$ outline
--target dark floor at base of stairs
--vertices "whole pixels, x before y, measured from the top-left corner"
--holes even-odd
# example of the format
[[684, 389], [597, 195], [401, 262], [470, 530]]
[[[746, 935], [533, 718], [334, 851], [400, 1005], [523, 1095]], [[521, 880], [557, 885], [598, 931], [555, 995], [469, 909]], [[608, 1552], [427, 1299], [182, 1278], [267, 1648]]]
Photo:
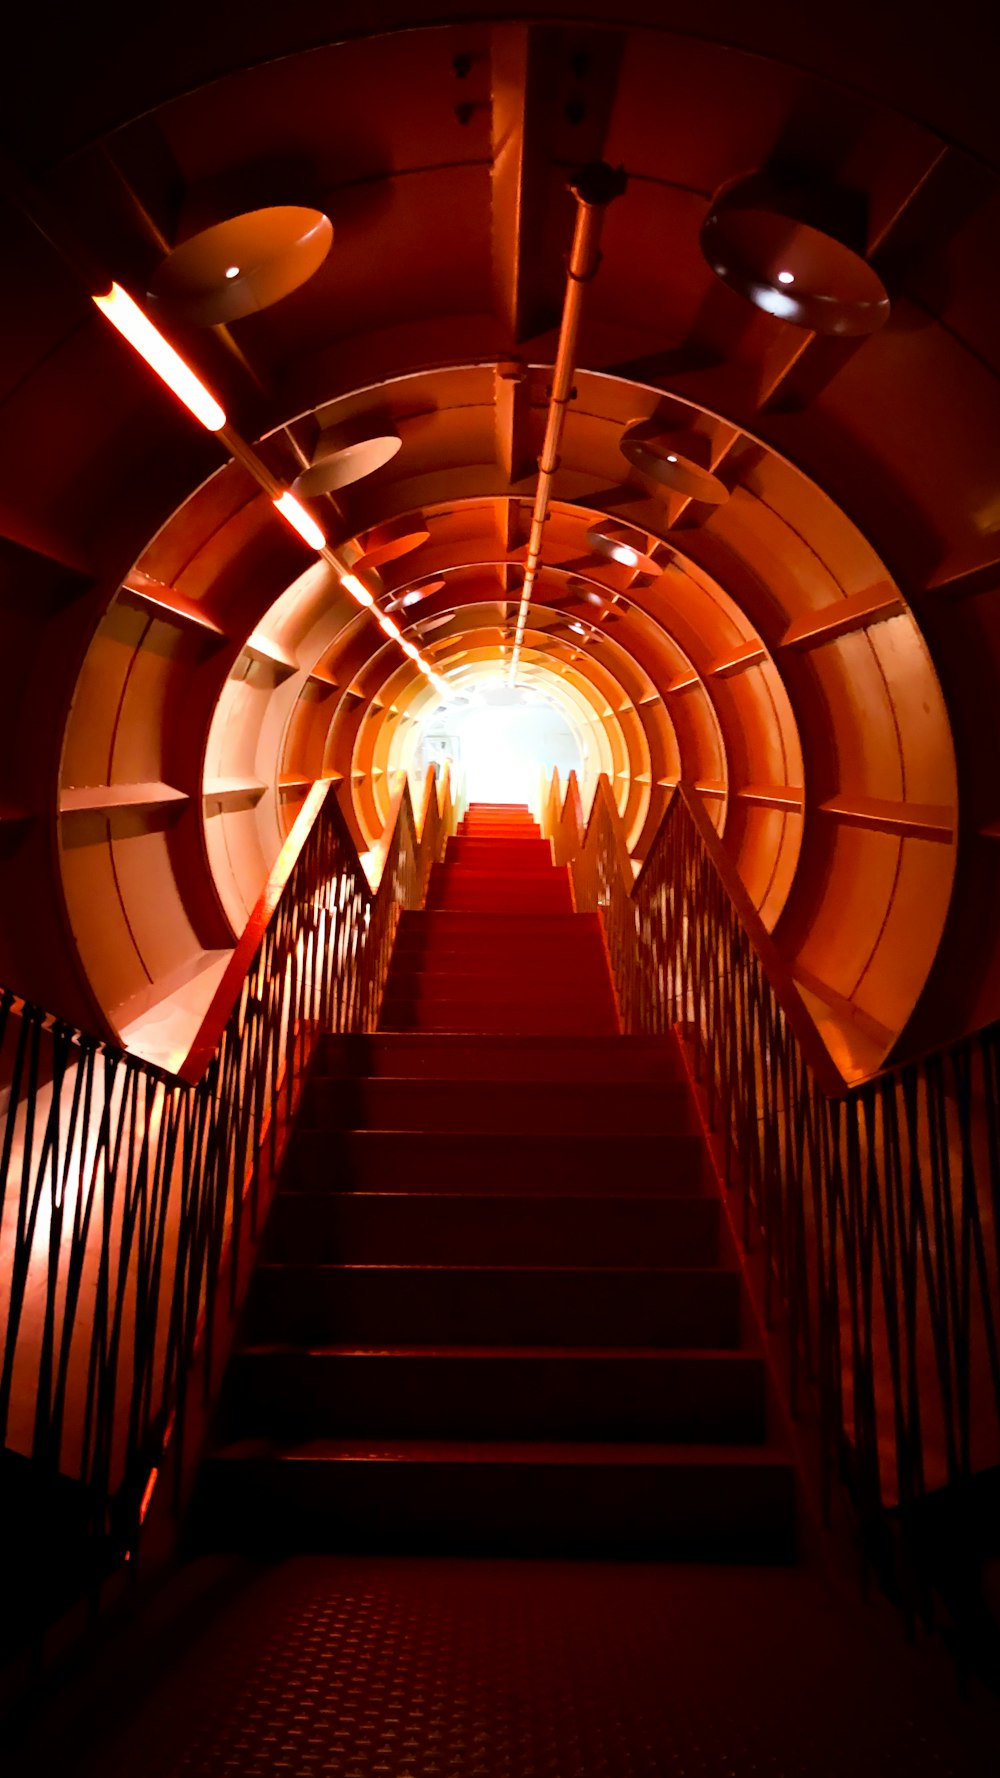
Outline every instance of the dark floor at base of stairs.
[[844, 1602], [810, 1572], [637, 1564], [303, 1557], [243, 1571], [242, 1583], [213, 1609], [194, 1610], [176, 1627], [173, 1660], [149, 1661], [148, 1696], [118, 1680], [117, 1735], [79, 1757], [100, 1688], [88, 1684], [78, 1724], [53, 1726], [20, 1778], [303, 1778], [846, 1778], [910, 1778], [985, 1778], [996, 1771], [997, 1719], [990, 1700], [961, 1701], [948, 1672], [926, 1649], [910, 1650], [888, 1610]]

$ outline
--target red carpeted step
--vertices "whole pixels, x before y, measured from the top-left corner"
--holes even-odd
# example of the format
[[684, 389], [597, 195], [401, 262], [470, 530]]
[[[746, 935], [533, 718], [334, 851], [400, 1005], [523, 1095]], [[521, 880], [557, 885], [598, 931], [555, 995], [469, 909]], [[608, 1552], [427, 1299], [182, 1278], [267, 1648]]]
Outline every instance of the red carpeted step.
[[297, 1125], [290, 1142], [284, 1177], [292, 1189], [390, 1191], [404, 1181], [408, 1191], [614, 1196], [623, 1191], [632, 1196], [672, 1195], [701, 1190], [709, 1177], [703, 1141], [697, 1134], [674, 1134], [659, 1137], [558, 1135], [528, 1136], [506, 1129], [486, 1134], [356, 1131], [343, 1133], [311, 1130]]
[[739, 1275], [720, 1267], [635, 1269], [504, 1266], [333, 1266], [310, 1263], [258, 1266], [245, 1316], [246, 1336], [254, 1341], [280, 1339], [308, 1347], [345, 1343], [396, 1345], [403, 1342], [496, 1346], [732, 1348], [740, 1339]]
[[522, 1081], [510, 1084], [486, 1079], [464, 1081], [459, 1092], [450, 1080], [392, 1079], [340, 1079], [313, 1073], [304, 1089], [301, 1116], [310, 1126], [341, 1130], [393, 1130], [469, 1132], [491, 1132], [505, 1128], [515, 1119], [520, 1134], [586, 1134], [615, 1135], [624, 1128], [634, 1135], [690, 1133], [697, 1128], [689, 1095], [684, 1084], [618, 1083]]
[[458, 865], [492, 871], [498, 868], [504, 871], [517, 870], [534, 872], [553, 869], [551, 842], [540, 838], [520, 838], [501, 841], [483, 838], [457, 837], [449, 840], [446, 851], [445, 865], [449, 870]]
[[267, 1228], [266, 1257], [273, 1263], [374, 1263], [404, 1265], [498, 1264], [642, 1267], [651, 1253], [667, 1266], [708, 1266], [718, 1264], [720, 1253], [720, 1206], [716, 1198], [691, 1194], [674, 1198], [537, 1196], [410, 1193], [284, 1192], [278, 1193]]
[[555, 1042], [547, 1036], [473, 1034], [372, 1033], [329, 1036], [320, 1041], [314, 1065], [322, 1075], [461, 1080], [488, 1077], [495, 1081], [516, 1081], [675, 1082], [686, 1078], [674, 1036], [654, 1037], [619, 1035], [604, 1037], [583, 1036], [576, 1032]]
[[595, 941], [604, 948], [599, 916], [593, 914], [537, 913], [528, 912], [515, 915], [502, 911], [487, 910], [452, 913], [442, 910], [408, 911], [401, 916], [398, 931], [400, 945], [443, 941], [481, 944], [485, 952], [492, 953], [498, 946], [506, 946], [512, 955], [529, 961], [532, 954], [547, 949], [555, 942], [570, 944]]
[[276, 1450], [256, 1443], [236, 1446], [205, 1465], [202, 1508], [221, 1547], [234, 1549], [419, 1551], [426, 1554], [571, 1555], [763, 1562], [788, 1561], [794, 1556], [794, 1504], [791, 1472], [783, 1454], [764, 1447], [718, 1448], [696, 1446], [503, 1444], [355, 1443], [331, 1441]]
[[558, 999], [550, 1004], [484, 1007], [480, 997], [474, 996], [417, 1010], [405, 1004], [387, 1003], [384, 1012], [387, 1030], [450, 1034], [458, 1033], [533, 1034], [560, 1038], [588, 1030], [596, 1035], [611, 1035], [617, 1030], [617, 1018], [604, 1009], [602, 1000], [588, 1007], [568, 1006]]
[[572, 914], [573, 906], [568, 873], [564, 870], [544, 876], [529, 876], [526, 872], [502, 874], [469, 870], [461, 872], [457, 869], [431, 878], [427, 900], [428, 909], [453, 912]]
[[[576, 970], [553, 970], [543, 965], [533, 972], [529, 984], [512, 978], [509, 970], [487, 970], [480, 972], [469, 964], [416, 971], [396, 968], [386, 986], [386, 1001], [405, 1003], [419, 1009], [457, 1000], [483, 1000], [492, 1006], [550, 1002], [555, 1004], [608, 1007], [612, 1005], [610, 983], [581, 977]], [[389, 1023], [383, 1014], [382, 1023]]]
[[476, 975], [485, 981], [497, 975], [523, 982], [525, 972], [530, 983], [541, 974], [553, 982], [567, 985], [596, 977], [611, 986], [604, 947], [592, 934], [571, 932], [551, 934], [545, 942], [529, 945], [513, 941], [503, 944], [487, 944], [475, 934], [427, 935], [410, 934], [395, 950], [389, 976], [393, 982], [414, 972], [432, 977], [452, 972]]
[[255, 1436], [283, 1440], [336, 1435], [346, 1437], [640, 1441], [738, 1444], [764, 1438], [766, 1379], [763, 1363], [756, 1355], [737, 1352], [478, 1346], [454, 1344], [447, 1346], [316, 1347], [307, 1351], [271, 1346], [243, 1347], [235, 1354], [228, 1373], [221, 1422], [223, 1438], [238, 1437], [252, 1426]]
[[380, 1015], [381, 1029], [402, 1031], [481, 1032], [547, 1032], [555, 1037], [583, 1032], [611, 1035], [618, 1029], [617, 1012], [608, 994], [597, 988], [567, 996], [556, 991], [544, 992], [544, 987], [509, 998], [489, 995], [474, 983], [456, 984], [453, 993], [417, 1002], [394, 990], [386, 996]]
[[479, 995], [491, 1002], [515, 1001], [519, 996], [544, 996], [557, 999], [614, 1001], [610, 978], [602, 968], [599, 974], [588, 966], [593, 960], [588, 957], [541, 957], [533, 967], [528, 984], [518, 979], [505, 959], [481, 959], [466, 955], [434, 952], [421, 967], [405, 956], [396, 960], [386, 984], [386, 999], [404, 999], [431, 1004], [438, 1000]]

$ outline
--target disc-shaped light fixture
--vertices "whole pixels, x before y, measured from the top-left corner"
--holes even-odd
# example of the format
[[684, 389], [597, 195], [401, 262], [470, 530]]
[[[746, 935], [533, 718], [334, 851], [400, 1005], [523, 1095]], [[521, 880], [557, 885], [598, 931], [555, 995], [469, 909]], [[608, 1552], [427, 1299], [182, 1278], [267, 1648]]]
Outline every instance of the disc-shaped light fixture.
[[394, 594], [384, 609], [390, 612], [409, 609], [444, 588], [446, 584], [445, 578], [438, 578], [423, 583], [418, 586], [408, 588]]
[[367, 565], [380, 567], [414, 550], [429, 539], [429, 530], [420, 515], [413, 515], [393, 520], [371, 530], [358, 539], [362, 561]]
[[609, 609], [616, 600], [605, 591], [601, 591], [591, 582], [577, 576], [569, 576], [564, 584], [567, 596], [586, 602], [604, 609]]
[[721, 505], [729, 498], [729, 491], [723, 481], [708, 468], [710, 442], [705, 435], [694, 433], [665, 433], [656, 421], [643, 420], [632, 423], [621, 436], [620, 448], [627, 461], [643, 475], [676, 493], [704, 504]]
[[664, 564], [658, 561], [650, 550], [648, 535], [634, 526], [601, 520], [586, 532], [587, 545], [597, 553], [617, 563], [642, 573], [661, 574]]
[[296, 493], [312, 496], [328, 493], [357, 482], [372, 474], [395, 456], [401, 447], [401, 440], [397, 433], [386, 430], [371, 432], [369, 420], [362, 420], [328, 428], [321, 432], [314, 451], [311, 464], [292, 483]]
[[294, 291], [312, 277], [328, 254], [333, 238], [333, 225], [321, 211], [301, 206], [275, 206], [238, 215], [203, 231], [177, 246], [161, 263], [150, 285], [149, 294], [183, 320], [205, 326], [230, 323], [271, 306]]
[[714, 199], [701, 229], [701, 249], [714, 272], [731, 288], [768, 313], [820, 334], [850, 337], [871, 334], [887, 320], [891, 306], [883, 283], [862, 253], [864, 228], [859, 225], [859, 201], [855, 195], [801, 184], [781, 184], [760, 174], [730, 182]]

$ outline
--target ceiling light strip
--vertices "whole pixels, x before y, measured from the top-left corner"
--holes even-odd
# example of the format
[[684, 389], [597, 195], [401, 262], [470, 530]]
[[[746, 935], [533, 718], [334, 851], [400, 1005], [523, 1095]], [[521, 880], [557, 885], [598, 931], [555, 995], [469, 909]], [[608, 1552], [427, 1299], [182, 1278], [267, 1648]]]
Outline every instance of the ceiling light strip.
[[[216, 434], [235, 460], [241, 463], [271, 500], [279, 514], [334, 569], [347, 593], [362, 607], [373, 608], [376, 598], [326, 540], [321, 527], [291, 491], [285, 488], [230, 423], [221, 404], [129, 294], [109, 276], [54, 202], [4, 159], [1, 169], [5, 189], [28, 219], [79, 279], [96, 307], [206, 429]], [[389, 632], [382, 628], [445, 698], [450, 688], [412, 644], [404, 641], [396, 625]]]
[[443, 699], [450, 695], [447, 684], [413, 644], [405, 640], [399, 627], [390, 616], [377, 610], [374, 593], [329, 543], [317, 521], [290, 489], [284, 489], [263, 461], [232, 426], [225, 424], [219, 435], [232, 455], [254, 478], [282, 517], [297, 533], [336, 573], [343, 588], [361, 609], [370, 610], [386, 638], [397, 643], [404, 655], [422, 671]]
[[555, 475], [560, 463], [559, 453], [568, 405], [575, 396], [573, 385], [577, 341], [585, 286], [596, 275], [600, 262], [599, 241], [607, 205], [625, 190], [625, 172], [598, 161], [585, 167], [570, 183], [570, 189], [578, 203], [550, 399], [530, 531], [525, 572], [509, 674], [512, 686], [516, 679], [535, 579], [541, 558], [543, 535]]
[[124, 289], [113, 281], [109, 292], [91, 296], [95, 306], [171, 391], [208, 431], [219, 432], [226, 426], [226, 414], [216, 399]]
[[[253, 449], [230, 424], [221, 405], [124, 289], [113, 281], [109, 292], [91, 297], [97, 308], [202, 424], [217, 435], [235, 459], [252, 475], [286, 523], [335, 570], [346, 592], [363, 608], [375, 608], [375, 596], [329, 545], [320, 524], [289, 488], [284, 488]], [[376, 620], [388, 640], [397, 642], [406, 656], [420, 668], [443, 697], [449, 689], [412, 643], [404, 643], [401, 631], [391, 616], [375, 611]]]

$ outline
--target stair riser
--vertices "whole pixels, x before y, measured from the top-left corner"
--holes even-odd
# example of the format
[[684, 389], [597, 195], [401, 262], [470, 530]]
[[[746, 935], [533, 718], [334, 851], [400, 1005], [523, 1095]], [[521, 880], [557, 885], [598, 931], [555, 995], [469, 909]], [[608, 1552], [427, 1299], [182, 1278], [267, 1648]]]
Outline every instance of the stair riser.
[[539, 973], [526, 983], [493, 971], [481, 975], [469, 969], [428, 975], [393, 968], [386, 985], [385, 998], [386, 1002], [432, 1008], [444, 1003], [464, 1000], [481, 1001], [490, 1006], [558, 1006], [562, 1004], [601, 1005], [612, 1000], [610, 983], [592, 979], [592, 974], [569, 976], [564, 981], [554, 980]]
[[531, 839], [502, 841], [463, 837], [449, 841], [444, 866], [450, 870], [458, 868], [483, 870], [502, 874], [523, 870], [533, 873], [549, 872], [554, 868], [549, 841]]
[[619, 1085], [605, 1088], [591, 1083], [520, 1083], [516, 1086], [488, 1081], [466, 1082], [459, 1093], [451, 1081], [341, 1081], [313, 1076], [305, 1087], [302, 1116], [307, 1124], [333, 1130], [394, 1130], [476, 1132], [516, 1129], [519, 1133], [540, 1135], [562, 1130], [571, 1135], [590, 1133], [611, 1136], [627, 1129], [632, 1135], [692, 1132], [696, 1127], [694, 1109], [683, 1086], [668, 1087]]
[[474, 966], [478, 971], [492, 967], [507, 970], [511, 965], [530, 968], [532, 975], [540, 969], [562, 974], [599, 965], [606, 969], [605, 953], [600, 935], [591, 930], [579, 932], [572, 923], [576, 916], [567, 915], [555, 930], [529, 941], [514, 922], [503, 922], [503, 930], [489, 934], [452, 932], [433, 935], [412, 929], [397, 939], [392, 958], [392, 968], [436, 969], [455, 963]]
[[393, 958], [389, 982], [410, 988], [421, 982], [433, 993], [443, 981], [474, 981], [485, 995], [492, 994], [495, 988], [511, 982], [515, 975], [523, 972], [526, 979], [519, 984], [521, 993], [535, 985], [549, 992], [566, 993], [586, 982], [593, 987], [595, 975], [602, 988], [610, 980], [603, 950], [591, 944], [548, 948], [544, 953], [516, 942], [498, 948], [479, 941], [471, 943], [437, 943], [398, 946]]
[[403, 912], [400, 919], [397, 942], [406, 943], [414, 934], [456, 937], [463, 940], [479, 937], [492, 943], [506, 937], [525, 945], [544, 946], [555, 937], [569, 937], [582, 942], [584, 937], [601, 939], [600, 917], [595, 914], [554, 913], [524, 914], [508, 917], [504, 912], [455, 914], [428, 909]]
[[450, 884], [439, 887], [432, 885], [427, 897], [427, 906], [430, 911], [505, 914], [572, 913], [572, 903], [568, 885], [560, 883], [537, 887], [517, 884], [512, 886]]
[[499, 1133], [490, 1137], [421, 1135], [393, 1132], [314, 1132], [298, 1128], [289, 1144], [287, 1184], [301, 1190], [421, 1191], [527, 1195], [640, 1196], [674, 1195], [702, 1189], [706, 1163], [698, 1137], [642, 1138], [520, 1139]]
[[399, 1032], [543, 1035], [559, 1038], [587, 1032], [597, 1036], [612, 1035], [617, 1029], [617, 1019], [600, 999], [590, 1004], [503, 1006], [483, 1006], [477, 1000], [441, 1002], [436, 1006], [417, 1009], [406, 1003], [386, 1001], [379, 1015], [379, 1029], [384, 1032]]
[[721, 1270], [635, 1271], [444, 1269], [414, 1267], [331, 1270], [309, 1266], [258, 1267], [244, 1319], [246, 1337], [254, 1343], [278, 1341], [302, 1345], [379, 1344], [594, 1347], [736, 1348], [740, 1339], [739, 1277]]
[[237, 1465], [220, 1461], [206, 1467], [195, 1535], [213, 1548], [261, 1550], [274, 1554], [310, 1550], [357, 1550], [460, 1555], [630, 1557], [708, 1561], [785, 1562], [795, 1559], [791, 1476], [785, 1468], [686, 1466], [682, 1469], [597, 1466], [483, 1466], [363, 1462], [261, 1461]]
[[494, 1081], [587, 1081], [610, 1084], [620, 1081], [662, 1083], [684, 1079], [683, 1065], [674, 1039], [636, 1039], [619, 1037], [580, 1040], [579, 1033], [557, 1045], [548, 1040], [513, 1037], [440, 1037], [425, 1039], [417, 1035], [372, 1035], [327, 1038], [321, 1041], [316, 1058], [316, 1073], [341, 1076], [368, 1075], [380, 1078], [490, 1079]]
[[682, 1357], [567, 1357], [358, 1354], [240, 1352], [233, 1359], [222, 1405], [222, 1424], [241, 1439], [304, 1440], [323, 1437], [377, 1439], [639, 1442], [735, 1445], [752, 1443], [764, 1437], [765, 1387], [762, 1363], [744, 1356], [689, 1360]]
[[656, 1263], [671, 1266], [710, 1266], [719, 1262], [719, 1204], [708, 1196], [675, 1200], [494, 1198], [332, 1194], [281, 1192], [272, 1207], [266, 1235], [266, 1256], [274, 1263], [458, 1265], [503, 1264], [635, 1267]]

